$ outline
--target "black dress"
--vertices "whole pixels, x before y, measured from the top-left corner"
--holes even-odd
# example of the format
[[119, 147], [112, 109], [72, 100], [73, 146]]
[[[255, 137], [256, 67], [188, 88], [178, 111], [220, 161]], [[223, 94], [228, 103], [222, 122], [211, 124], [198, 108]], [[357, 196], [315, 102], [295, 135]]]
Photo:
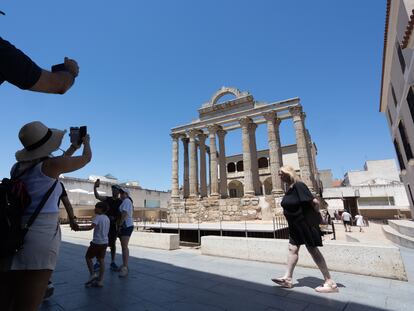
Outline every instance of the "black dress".
[[284, 212], [284, 214], [288, 222], [289, 232], [289, 243], [293, 245], [304, 245], [313, 247], [318, 246], [322, 246], [321, 232], [319, 228], [319, 213], [315, 212], [312, 202], [314, 198], [307, 186], [302, 182], [295, 182], [286, 193], [281, 202]]

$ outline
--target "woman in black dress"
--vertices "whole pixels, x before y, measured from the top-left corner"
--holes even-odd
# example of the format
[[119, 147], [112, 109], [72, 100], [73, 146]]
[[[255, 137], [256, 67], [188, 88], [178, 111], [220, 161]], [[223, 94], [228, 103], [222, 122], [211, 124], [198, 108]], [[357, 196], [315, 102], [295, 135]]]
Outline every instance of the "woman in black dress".
[[298, 260], [299, 246], [304, 244], [311, 255], [314, 261], [322, 273], [325, 281], [323, 285], [316, 288], [316, 292], [338, 292], [337, 284], [332, 280], [324, 258], [317, 246], [322, 246], [321, 233], [319, 227], [320, 217], [314, 206], [320, 203], [314, 197], [308, 188], [300, 179], [293, 168], [289, 166], [283, 166], [279, 171], [279, 175], [283, 181], [287, 184], [288, 188], [281, 202], [285, 216], [288, 222], [289, 232], [289, 251], [287, 263], [287, 269], [285, 275], [280, 278], [273, 278], [272, 281], [284, 287], [289, 288], [293, 287], [293, 272]]

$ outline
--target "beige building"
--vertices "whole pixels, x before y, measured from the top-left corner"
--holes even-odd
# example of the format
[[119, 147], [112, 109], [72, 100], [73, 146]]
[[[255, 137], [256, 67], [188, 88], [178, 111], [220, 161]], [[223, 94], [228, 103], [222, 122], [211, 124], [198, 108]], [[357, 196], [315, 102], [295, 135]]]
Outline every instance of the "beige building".
[[380, 111], [384, 113], [387, 119], [391, 134], [391, 136], [401, 171], [401, 178], [406, 188], [412, 215], [414, 212], [414, 34], [412, 34], [414, 25], [414, 0], [387, 0], [386, 19], [385, 28], [383, 58], [381, 89], [380, 100]]
[[[400, 178], [400, 173], [394, 159], [367, 161], [364, 166], [364, 170], [350, 171], [345, 174], [341, 187], [325, 187], [323, 190], [323, 197], [328, 205], [328, 209], [332, 216], [335, 210], [342, 211], [346, 209], [354, 216], [358, 213], [372, 219], [411, 218], [410, 205], [406, 190]], [[325, 184], [330, 184], [327, 179]]]
[[[298, 170], [303, 181], [313, 192], [319, 192], [320, 184], [316, 164], [316, 148], [305, 125], [305, 116], [298, 98], [290, 99], [269, 104], [255, 100], [252, 95], [234, 88], [223, 87], [214, 94], [208, 103], [203, 104], [199, 110], [199, 118], [190, 123], [171, 129], [172, 145], [172, 185], [171, 200], [169, 208], [170, 220], [176, 221], [178, 216], [185, 221], [193, 222], [197, 219], [208, 220], [217, 220], [221, 218], [225, 220], [256, 219], [264, 219], [263, 215], [275, 213], [280, 207], [280, 199], [283, 194], [283, 186], [278, 173], [280, 167], [286, 162]], [[283, 120], [292, 119], [297, 143], [293, 146], [281, 147], [279, 126]], [[240, 143], [243, 150], [242, 154], [229, 157], [226, 154], [226, 134], [230, 131], [240, 131]], [[258, 151], [256, 143], [256, 128], [262, 124], [266, 126], [269, 150]], [[235, 97], [230, 100], [220, 102], [221, 97], [231, 94]], [[182, 164], [183, 175], [179, 176], [179, 168]], [[178, 147], [182, 142], [182, 148]]]

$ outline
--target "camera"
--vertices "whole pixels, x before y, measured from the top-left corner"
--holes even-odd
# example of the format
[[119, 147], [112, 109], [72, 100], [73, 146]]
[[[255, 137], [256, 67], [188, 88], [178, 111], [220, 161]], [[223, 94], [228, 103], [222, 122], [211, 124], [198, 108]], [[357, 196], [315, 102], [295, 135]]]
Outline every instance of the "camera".
[[70, 127], [70, 132], [69, 137], [70, 135], [70, 143], [76, 146], [80, 146], [82, 143], [83, 138], [86, 136], [87, 132], [87, 126], [82, 126], [80, 127]]
[[59, 64], [54, 65], [51, 67], [51, 71], [54, 72], [63, 71], [67, 71], [67, 70], [64, 63], [61, 63]]

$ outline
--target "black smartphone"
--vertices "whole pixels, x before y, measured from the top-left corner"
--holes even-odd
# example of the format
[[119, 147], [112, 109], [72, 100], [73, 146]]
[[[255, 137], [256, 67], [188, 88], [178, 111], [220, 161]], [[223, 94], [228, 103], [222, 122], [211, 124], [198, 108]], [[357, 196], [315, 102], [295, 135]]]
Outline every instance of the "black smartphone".
[[81, 126], [79, 129], [79, 142], [82, 143], [82, 139], [87, 135], [87, 126]]
[[62, 64], [57, 64], [52, 66], [51, 69], [52, 72], [64, 71], [68, 71], [67, 70], [64, 64], [64, 63], [60, 63]]
[[82, 144], [82, 140], [87, 134], [87, 126], [82, 126], [80, 127], [70, 127], [70, 132], [69, 137], [70, 135], [70, 140], [71, 144], [78, 146], [79, 146]]

